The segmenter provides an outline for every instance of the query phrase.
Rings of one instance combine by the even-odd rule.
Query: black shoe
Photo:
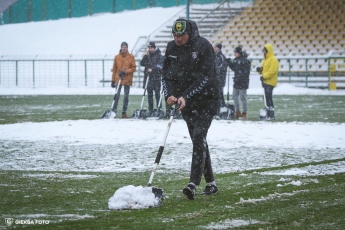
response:
[[[202,195],[210,195],[215,194],[219,191],[218,190],[217,186],[213,185],[207,184],[204,190],[201,194]]]
[[[192,184],[188,184],[183,190],[183,194],[185,194],[186,195],[188,199],[192,200],[195,199],[196,191],[196,187]]]

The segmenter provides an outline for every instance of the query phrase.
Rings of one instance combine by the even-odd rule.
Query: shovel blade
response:
[[[133,114],[133,118],[139,119],[140,118],[144,119],[147,118],[148,114],[148,113],[147,109],[138,109],[136,110],[135,110]]]
[[[152,187],[152,192],[155,196],[155,198],[157,198],[159,202],[159,205],[161,205],[163,201],[164,196],[164,192],[163,189],[155,187]]]
[[[267,116],[267,112],[266,108],[264,108],[259,111],[259,116],[260,120],[266,120]]]
[[[101,118],[103,119],[107,119],[114,118],[116,117],[116,113],[110,109],[108,110],[106,110],[102,116]]]

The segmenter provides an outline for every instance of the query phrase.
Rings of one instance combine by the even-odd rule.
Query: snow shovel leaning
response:
[[[230,90],[229,92],[230,86],[230,73],[229,71],[227,82],[227,100],[224,106],[220,107],[219,115],[219,119],[224,120],[233,120],[234,118],[235,109],[233,104],[230,104]]]
[[[121,83],[121,79],[120,77],[117,87],[115,89],[115,93],[113,101],[110,109],[106,110],[103,114],[101,118],[102,119],[116,118],[116,111],[115,113],[113,106],[114,108],[115,101],[117,96],[117,92],[118,88]]]
[[[144,90],[144,93],[142,98],[141,105],[140,109],[135,110],[132,117],[135,118],[145,118],[148,116],[148,112],[147,109],[143,109],[143,105],[147,89],[149,78],[149,77],[148,75],[146,82]]]
[[[265,108],[261,109],[260,108],[259,115],[260,120],[267,120],[267,107],[266,100],[265,91],[264,89],[263,98]]]
[[[151,116],[154,117],[158,117],[156,118],[160,119],[164,117],[164,113],[162,109],[162,99],[164,95],[163,94],[163,87],[161,82],[160,98],[158,103],[158,107],[157,109],[153,109],[153,111]]]
[[[177,108],[172,110],[170,116],[169,122],[163,139],[162,143],[159,148],[154,164],[147,186],[149,187],[153,186],[152,185],[153,178],[160,161],[165,145],[166,141],[171,125],[174,118],[175,111],[178,107]],[[159,201],[159,203],[160,205],[163,201],[163,197],[164,193],[163,189],[155,187],[152,187],[152,192]]]

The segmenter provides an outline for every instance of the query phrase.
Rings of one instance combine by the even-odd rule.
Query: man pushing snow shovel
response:
[[[207,183],[202,195],[210,195],[218,192],[213,173],[208,145],[206,140],[207,134],[213,118],[217,112],[219,92],[214,63],[214,51],[212,46],[209,41],[199,35],[198,28],[194,21],[183,19],[177,19],[174,23],[172,29],[174,40],[169,42],[166,49],[162,72],[162,81],[165,99],[170,106],[176,104],[180,105],[177,110],[181,111],[183,118],[186,122],[193,145],[193,152],[189,184],[182,190],[188,199],[195,199],[197,187],[200,184],[203,174]]]

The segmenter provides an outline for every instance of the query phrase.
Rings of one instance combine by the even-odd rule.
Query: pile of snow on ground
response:
[[[159,206],[159,201],[152,192],[152,188],[150,187],[146,187],[129,185],[121,188],[117,190],[113,196],[109,200],[108,205],[109,209],[121,210],[122,209],[144,209],[146,208]]]

